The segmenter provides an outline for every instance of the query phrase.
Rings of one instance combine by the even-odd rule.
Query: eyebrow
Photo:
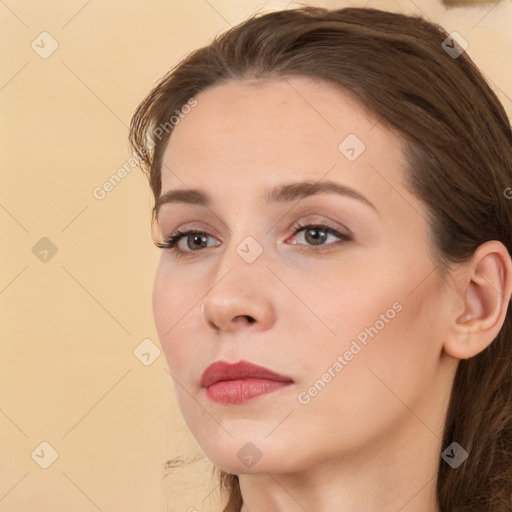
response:
[[[274,203],[289,202],[324,193],[332,193],[358,200],[375,210],[378,214],[377,208],[363,195],[354,189],[336,182],[329,181],[314,182],[310,181],[297,182],[282,184],[265,191],[263,196],[266,204],[270,205]],[[157,216],[160,209],[164,204],[175,203],[181,203],[193,205],[197,205],[209,208],[211,205],[211,199],[206,193],[197,189],[174,189],[163,194],[158,198],[153,209],[154,212]]]

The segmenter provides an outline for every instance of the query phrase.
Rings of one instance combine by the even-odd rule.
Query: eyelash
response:
[[[185,231],[177,230],[162,242],[155,242],[155,244],[158,248],[170,250],[176,257],[180,257],[201,252],[202,248],[191,252],[190,250],[184,251],[178,247],[179,241],[183,238],[189,235],[202,235],[211,236],[205,232],[197,230],[187,230]],[[334,235],[340,238],[340,243],[343,244],[352,240],[352,236],[338,232],[339,231],[325,223],[320,222],[313,224],[299,224],[295,226],[293,236],[295,236],[299,233],[307,228],[312,229],[318,229],[323,232]],[[311,245],[307,246],[317,252],[322,251],[322,247],[327,247],[339,244],[331,243],[326,245],[322,244],[318,246]],[[319,247],[321,249],[315,249],[315,247]]]

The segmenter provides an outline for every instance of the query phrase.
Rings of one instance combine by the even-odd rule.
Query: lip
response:
[[[243,360],[233,364],[222,361],[215,362],[206,368],[201,377],[201,386],[206,389],[207,396],[214,401],[221,403],[243,403],[265,394],[280,390],[295,382],[290,377],[279,374],[266,368]]]

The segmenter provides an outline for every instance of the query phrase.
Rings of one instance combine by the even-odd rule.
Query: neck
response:
[[[412,417],[408,435],[383,436],[365,450],[358,450],[356,454],[337,455],[316,465],[310,464],[305,471],[290,473],[267,472],[263,474],[239,474],[240,486],[244,504],[240,512],[302,512],[306,511],[325,512],[440,512],[436,493],[438,468],[441,450],[441,436],[428,429],[416,419]]]

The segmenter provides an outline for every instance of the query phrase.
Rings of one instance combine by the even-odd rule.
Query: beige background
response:
[[[152,244],[149,231],[150,192],[142,173],[136,168],[100,201],[92,194],[130,158],[127,142],[128,123],[135,108],[159,77],[185,54],[256,11],[296,6],[286,0],[269,2],[224,0],[170,1],[0,1],[0,40],[2,59],[0,74],[1,143],[0,227],[2,234],[0,277],[1,344],[0,365],[0,512],[145,512],[217,510],[215,485],[208,486],[210,466],[206,460],[191,464],[163,481],[163,462],[176,455],[194,456],[198,451],[177,409],[171,381],[163,355],[156,358],[158,342],[151,312],[151,286],[159,252]],[[303,2],[330,7],[365,5],[425,15],[462,35],[470,44],[468,51],[492,83],[509,113],[512,109],[512,80],[510,61],[512,42],[512,0],[446,11],[438,0]],[[59,455],[47,469],[40,466],[52,462],[51,448],[40,443],[47,442]],[[40,56],[51,49],[52,37],[59,46],[47,59]],[[44,236],[58,249],[55,256],[48,252]]]

